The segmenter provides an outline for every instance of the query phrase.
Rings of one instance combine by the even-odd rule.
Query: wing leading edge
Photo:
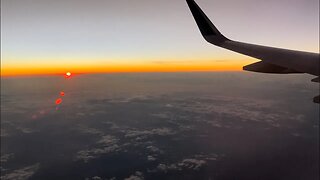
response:
[[[220,47],[246,55],[252,57],[262,60],[260,62],[245,66],[243,69],[249,71],[268,73],[286,74],[289,73],[307,73],[312,75],[319,76],[320,63],[319,58],[319,54],[315,53],[299,51],[257,45],[234,41],[227,38],[219,32],[219,31],[200,8],[193,0],[186,0],[188,5],[204,39],[210,43]]]

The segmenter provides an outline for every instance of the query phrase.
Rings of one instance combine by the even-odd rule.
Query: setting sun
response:
[[[72,74],[70,73],[72,72],[66,72],[65,77],[66,78],[70,78]]]

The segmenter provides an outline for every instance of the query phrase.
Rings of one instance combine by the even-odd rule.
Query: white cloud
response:
[[[149,135],[156,135],[163,136],[172,135],[176,133],[171,130],[172,129],[166,128],[155,128],[157,129],[147,130],[140,130],[142,131],[136,130],[128,130],[126,133],[125,137],[133,137]]]
[[[110,135],[104,135],[106,136],[102,136],[96,143],[98,147],[85,150],[82,150],[78,152],[77,151],[76,160],[81,160],[85,162],[87,162],[100,156],[105,154],[117,152],[121,150],[121,147],[116,143],[120,140]]]
[[[150,171],[153,172],[162,172],[167,173],[169,171],[179,171],[183,169],[176,164],[172,164],[168,165],[160,163],[155,170]]]
[[[282,121],[285,120],[300,122],[305,122],[305,116],[301,114],[293,115],[289,112],[277,109],[273,101],[269,101],[267,100],[263,101],[259,101],[251,99],[233,98],[223,97],[207,97],[205,102],[201,99],[189,100],[193,103],[189,103],[181,102],[174,105],[182,110],[194,113],[199,114],[194,120],[206,122],[211,125],[218,128],[243,128],[239,125],[235,126],[227,121],[222,121],[226,118],[230,117],[244,122],[247,121],[252,121],[264,123],[269,125],[273,127],[281,127]],[[202,116],[206,114],[214,114],[215,118],[207,119]]]
[[[3,163],[7,162],[8,160],[13,158],[14,156],[14,154],[12,153],[7,154],[1,155],[1,157],[0,162]]]
[[[199,159],[205,160],[208,161],[214,161],[218,160],[218,158],[224,157],[224,155],[220,155],[213,153],[211,154],[203,155],[201,154],[195,155],[194,158]]]
[[[113,136],[109,135],[104,135],[106,136],[102,136],[101,139],[97,141],[97,144],[108,145],[117,143],[119,140],[120,139],[118,139]]]
[[[198,170],[204,165],[206,164],[206,161],[202,160],[192,159],[186,159],[182,160],[182,162],[178,163],[178,166],[189,169]]]
[[[36,164],[19,169],[7,174],[3,176],[1,176],[1,180],[24,180],[28,179],[39,169],[40,165],[38,162],[37,164]]]
[[[21,131],[22,132],[26,134],[33,133],[34,131],[33,130],[29,128],[23,127],[19,126],[21,127],[17,127],[16,129]]]
[[[150,145],[152,146],[147,146],[147,149],[151,152],[156,153],[160,153],[164,152],[157,147]]]
[[[208,154],[204,155],[202,154],[194,155],[194,156],[190,158],[186,158],[182,160],[175,163],[169,164],[160,163],[155,169],[151,170],[148,171],[151,172],[161,172],[166,173],[170,171],[180,171],[185,169],[189,169],[197,171],[201,169],[203,167],[209,162],[207,161],[214,161],[218,160],[218,158],[224,157],[224,155],[220,155],[212,153],[213,154]]]
[[[98,176],[95,176],[90,179],[94,180],[102,180],[102,178]]]
[[[147,157],[148,161],[155,161],[157,159],[153,156],[149,155]]]
[[[136,171],[135,174],[134,174],[129,177],[124,179],[125,180],[144,180],[144,177],[142,172],[138,171]]]
[[[159,164],[157,167],[157,169],[163,172],[167,172],[167,168],[168,170],[167,165],[163,164]]]
[[[85,178],[85,180],[116,180],[116,177],[108,178],[103,178],[99,176],[95,176],[90,178]]]
[[[189,169],[196,170],[196,171],[203,167],[207,163],[205,160],[197,159],[193,159],[189,158],[191,159],[185,159],[179,162],[171,164],[166,164],[160,163],[156,168],[156,169],[149,171],[152,172],[162,172],[166,173],[169,171],[180,171],[184,169]]]
[[[84,162],[88,162],[88,161],[96,158],[101,156],[102,155],[110,153],[117,152],[121,150],[120,148],[121,147],[116,144],[106,147],[98,148],[94,148],[87,150],[82,150],[78,152],[76,156],[76,160],[83,160]]]
[[[90,134],[103,135],[103,132],[97,129],[88,127],[81,125],[80,124],[77,128],[77,130],[78,130],[83,133],[86,134]]]

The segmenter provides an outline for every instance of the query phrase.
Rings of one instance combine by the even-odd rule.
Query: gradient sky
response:
[[[242,66],[257,60],[222,49],[209,44],[202,38],[185,1],[179,0],[90,0],[1,0],[1,75],[36,74],[44,74],[59,73],[70,71],[81,73],[92,72],[121,72],[144,71],[179,71],[202,70],[240,70]],[[196,0],[199,5],[223,34],[232,39],[252,43],[313,52],[319,52],[319,0]]]

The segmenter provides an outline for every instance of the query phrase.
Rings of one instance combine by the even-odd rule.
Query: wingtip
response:
[[[202,35],[207,41],[213,44],[218,45],[219,45],[225,41],[228,40],[225,36],[223,36],[215,26],[201,9],[194,0],[186,0],[186,1],[193,16]]]

